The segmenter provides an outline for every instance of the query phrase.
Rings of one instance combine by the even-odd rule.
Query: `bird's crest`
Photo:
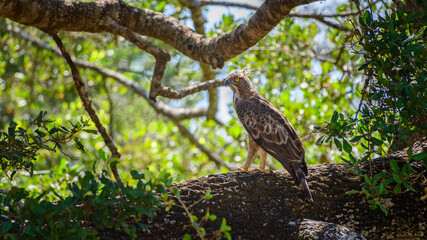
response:
[[[250,70],[246,67],[245,67],[240,71],[246,76],[248,76],[250,73],[261,70],[262,69],[254,69]]]

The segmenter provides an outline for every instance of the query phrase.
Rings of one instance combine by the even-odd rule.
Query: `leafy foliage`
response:
[[[412,155],[412,143],[424,137],[427,131],[427,109],[426,54],[425,41],[426,37],[425,16],[425,11],[405,13],[401,8],[397,12],[387,13],[376,20],[370,11],[365,11],[359,20],[364,33],[359,37],[355,49],[360,48],[363,53],[364,62],[358,70],[365,70],[366,80],[359,109],[356,114],[346,117],[341,113],[335,111],[329,123],[324,127],[316,127],[320,131],[326,133],[318,139],[317,144],[327,143],[334,144],[339,151],[345,153],[348,157],[340,157],[350,166],[365,179],[361,191],[354,190],[347,193],[362,193],[370,198],[369,203],[373,209],[380,208],[386,215],[388,211],[381,201],[383,196],[391,193],[398,194],[404,191],[403,187],[408,190],[415,191],[411,185],[410,176],[414,171],[408,161],[399,165],[396,160],[390,160],[390,171],[378,173],[374,176],[362,173],[360,165],[376,156],[383,156],[389,152],[398,150],[408,147],[408,160],[423,161],[427,164],[427,153],[423,152]],[[362,148],[355,148],[351,145],[357,145]]]
[[[23,188],[12,188],[6,196],[0,196],[0,227],[4,237],[12,239],[36,238],[51,239],[96,239],[97,229],[113,228],[122,230],[132,238],[136,237],[136,228],[146,228],[150,227],[139,222],[143,216],[154,218],[154,212],[165,206],[164,202],[168,200],[167,188],[173,183],[170,175],[165,172],[155,178],[147,171],[141,174],[135,171],[131,172],[133,179],[137,181],[136,186],[128,186],[120,188],[119,184],[110,180],[104,171],[98,178],[88,171],[75,182],[70,182],[68,186],[71,196],[64,197],[54,192],[59,200],[54,202],[43,200],[44,193],[37,197],[29,197],[29,193]]]
[[[7,175],[10,170],[12,172],[10,178],[11,180],[18,170],[27,170],[32,174],[34,167],[34,163],[39,150],[46,150],[55,152],[57,150],[70,157],[70,155],[64,152],[62,145],[63,144],[73,140],[75,143],[78,150],[84,153],[84,147],[76,135],[82,131],[88,132],[92,134],[98,132],[95,130],[85,128],[90,126],[89,121],[82,118],[79,122],[75,123],[69,122],[72,127],[71,129],[64,126],[55,126],[51,120],[44,119],[47,113],[46,111],[41,111],[37,117],[30,122],[30,126],[34,126],[36,130],[29,132],[23,128],[18,126],[16,122],[12,121],[9,123],[8,132],[0,132],[0,159],[2,173]]]

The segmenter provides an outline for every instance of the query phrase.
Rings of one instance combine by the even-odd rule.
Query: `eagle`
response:
[[[249,135],[249,146],[247,158],[243,166],[239,171],[249,171],[249,167],[255,159],[257,152],[260,156],[259,170],[266,173],[265,166],[267,153],[279,161],[290,174],[294,180],[296,184],[302,187],[306,198],[312,201],[312,196],[306,180],[308,173],[307,164],[305,160],[305,150],[301,140],[287,118],[272,104],[259,93],[251,88],[246,69],[234,72],[228,75],[225,81],[225,86],[229,86],[233,92],[233,101],[236,112],[240,121],[243,125]]]

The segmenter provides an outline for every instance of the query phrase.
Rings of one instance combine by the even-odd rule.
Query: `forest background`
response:
[[[381,195],[413,190],[408,177],[413,169],[407,164],[398,166],[391,164],[398,179],[393,182],[372,183],[375,177],[360,173],[359,164],[407,147],[410,160],[425,161],[427,155],[425,151],[413,155],[411,146],[426,134],[425,1],[419,1],[408,6],[419,11],[406,11],[398,8],[400,1],[325,1],[297,7],[261,40],[239,55],[226,61],[223,67],[194,60],[163,41],[153,38],[146,38],[170,55],[161,80],[162,86],[169,86],[173,89],[183,89],[198,83],[206,83],[188,94],[176,95],[171,91],[159,92],[157,97],[152,95],[156,58],[118,34],[63,31],[58,34],[68,52],[72,55],[86,87],[93,107],[120,155],[116,158],[91,120],[77,91],[71,70],[58,48],[52,34],[0,17],[0,140],[10,143],[11,135],[30,145],[17,156],[8,155],[4,144],[0,174],[0,188],[4,194],[13,189],[25,189],[24,196],[51,201],[65,199],[73,190],[73,181],[83,189],[85,176],[103,176],[99,189],[114,177],[109,168],[116,166],[122,182],[133,187],[144,178],[154,187],[197,177],[228,172],[243,165],[247,150],[247,134],[240,124],[232,106],[232,92],[227,88],[221,87],[223,79],[228,73],[245,68],[258,70],[249,74],[253,87],[275,105],[290,121],[301,137],[306,149],[307,164],[347,162],[349,166],[366,179],[364,188],[349,193],[363,193],[372,199],[371,206],[387,213],[387,209],[381,201]],[[134,7],[156,11],[175,18],[198,33],[214,38],[246,22],[260,6],[260,2],[183,1],[122,1]],[[268,169],[283,169],[278,162],[269,157]],[[13,230],[10,221],[5,220],[3,234]],[[398,47],[397,53],[388,45],[393,43]],[[150,178],[163,182],[149,182]]]

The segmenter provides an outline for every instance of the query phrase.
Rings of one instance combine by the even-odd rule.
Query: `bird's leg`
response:
[[[238,169],[238,172],[254,172],[253,170],[249,170],[250,165],[251,165],[254,160],[259,149],[259,147],[254,140],[253,140],[251,136],[249,136],[249,144],[248,154],[245,162],[242,169]]]
[[[265,170],[266,160],[267,156],[267,152],[265,151],[261,148],[259,150],[260,154],[260,158],[259,169],[261,172],[267,173],[271,173],[271,171],[269,170]]]

